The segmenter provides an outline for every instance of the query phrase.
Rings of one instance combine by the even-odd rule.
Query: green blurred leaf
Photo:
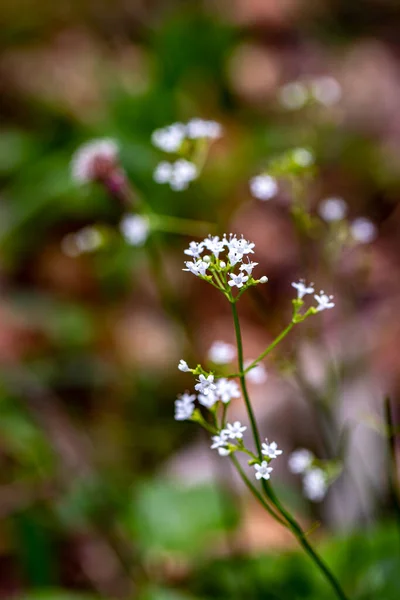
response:
[[[180,552],[190,555],[195,555],[202,551],[213,539],[227,527],[232,528],[238,523],[238,517],[228,495],[223,493],[220,489],[206,485],[191,487],[187,487],[169,482],[157,480],[140,485],[136,490],[129,518],[129,525],[142,547],[148,550]]]

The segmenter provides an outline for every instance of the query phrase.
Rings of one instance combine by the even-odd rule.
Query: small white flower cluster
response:
[[[331,197],[321,201],[318,207],[318,213],[322,219],[328,222],[334,222],[342,220],[346,217],[348,211],[348,207],[344,199],[337,197]],[[363,244],[367,244],[373,242],[377,236],[377,229],[374,223],[365,217],[360,217],[353,220],[349,225],[350,234],[354,241]]]
[[[179,151],[185,139],[193,140],[202,139],[206,139],[215,140],[222,136],[222,128],[220,124],[214,121],[195,118],[186,123],[177,122],[160,129],[155,130],[152,135],[152,144],[165,152],[174,153]]]
[[[270,162],[269,169],[270,173],[264,172],[250,179],[249,184],[251,195],[259,200],[266,201],[271,199],[278,193],[279,187],[276,177],[284,177],[291,174],[309,170],[315,162],[314,156],[310,149],[301,147],[297,147],[286,152]]]
[[[187,189],[190,183],[199,176],[199,169],[195,163],[187,159],[191,156],[182,149],[187,147],[183,144],[189,141],[193,144],[197,140],[214,140],[218,138],[222,135],[222,127],[218,122],[194,118],[185,124],[180,122],[177,122],[160,129],[155,130],[152,135],[152,144],[167,153],[180,153],[181,157],[174,162],[163,161],[158,164],[153,174],[154,180],[160,184],[169,184],[174,191],[181,191]]]
[[[302,448],[295,451],[290,455],[288,462],[289,470],[293,473],[303,475],[303,490],[306,497],[313,502],[319,502],[325,497],[328,487],[328,479],[324,470],[314,465],[315,457],[313,453],[306,449]]]
[[[183,270],[211,281],[212,277],[211,273],[217,272],[229,277],[226,281],[225,290],[234,287],[240,289],[256,283],[264,283],[268,280],[265,276],[258,280],[254,280],[251,273],[258,263],[250,261],[248,255],[254,253],[255,244],[235,235],[231,234],[228,237],[225,233],[222,238],[217,236],[213,237],[208,237],[199,243],[195,242],[191,242],[189,247],[183,252],[194,260],[184,262],[186,267]],[[236,267],[240,262],[239,273],[229,272],[232,268]],[[223,261],[220,257],[221,253],[226,253]],[[207,250],[210,254],[203,254]],[[243,262],[246,255],[247,261]]]
[[[196,395],[185,393],[176,400],[175,405],[175,419],[180,420],[186,420],[191,418],[195,409],[194,402],[196,400],[203,406],[210,409],[219,401],[227,405],[232,399],[240,397],[240,390],[238,384],[234,381],[223,377],[215,379],[213,374],[204,375],[200,373],[195,385]],[[184,360],[180,360],[178,369],[183,372],[193,372]],[[186,400],[190,397],[190,403]]]
[[[160,162],[157,166],[154,172],[153,177],[156,182],[160,184],[169,184],[174,191],[181,191],[187,188],[191,182],[198,177],[198,169],[195,164],[185,159],[181,158],[172,163],[165,161]]]
[[[325,293],[322,289],[319,294],[315,294],[314,298],[317,302],[317,307],[314,309],[318,312],[329,309],[333,308],[336,304],[332,301],[334,296],[325,294]],[[298,282],[294,282],[291,284],[297,291],[297,300],[302,301],[305,295],[313,294],[315,290],[312,284],[307,285],[303,279]]]
[[[148,238],[150,227],[148,218],[138,215],[126,215],[122,220],[120,224],[120,229],[125,239],[130,245],[137,246],[142,246]]]
[[[212,436],[212,442],[211,449],[217,449],[220,456],[228,456],[233,451],[237,448],[233,444],[228,441],[231,440],[242,440],[244,431],[246,431],[247,427],[242,425],[240,421],[236,421],[232,424],[227,423],[226,428],[222,429],[219,434]]]
[[[279,98],[281,105],[288,110],[295,110],[303,108],[311,99],[325,106],[332,106],[341,100],[342,90],[340,83],[336,79],[331,76],[322,76],[308,80],[293,81],[286,84],[280,89]]]
[[[101,139],[88,142],[79,147],[73,156],[71,162],[71,173],[72,177],[77,183],[82,184],[97,180],[103,174],[104,170],[115,165],[117,161],[119,149],[117,143],[112,139]]]
[[[270,479],[270,474],[273,470],[273,467],[270,467],[269,464],[273,459],[275,459],[283,453],[283,451],[279,449],[276,442],[268,443],[267,437],[262,445],[262,454],[266,458],[259,464],[254,464],[255,476],[257,480],[263,479],[267,480]]]

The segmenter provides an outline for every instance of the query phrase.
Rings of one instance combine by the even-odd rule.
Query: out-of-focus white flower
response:
[[[204,249],[204,245],[201,241],[201,243],[194,242],[196,241],[191,241],[189,245],[189,248],[184,250],[184,253],[194,258],[199,258]]]
[[[122,220],[120,224],[120,229],[126,241],[130,244],[134,246],[140,246],[144,244],[148,237],[149,232],[150,228],[148,219],[146,217],[139,215],[126,215]]]
[[[240,271],[244,271],[250,276],[255,266],[256,266],[260,263],[254,262],[250,262],[244,263],[240,266]]]
[[[247,373],[246,372],[246,377],[247,381],[253,384],[257,385],[261,385],[265,383],[268,379],[268,375],[266,370],[264,366],[259,364],[253,368]],[[244,363],[244,368],[247,369],[251,365],[253,361],[249,360]]]
[[[267,175],[260,175],[253,177],[250,181],[250,186],[251,194],[256,198],[260,200],[265,201],[269,200],[277,194],[278,190],[278,185],[276,179],[271,176]]]
[[[179,361],[178,368],[179,370],[183,372],[190,372],[191,370],[188,365],[187,362],[182,359]]]
[[[185,137],[186,129],[184,124],[178,122],[154,131],[151,138],[153,145],[166,152],[174,152],[178,151]]]
[[[213,342],[208,352],[208,357],[213,363],[218,364],[229,364],[234,358],[236,354],[236,350],[234,346],[230,344],[218,340],[218,341]]]
[[[116,167],[119,152],[117,142],[111,139],[101,139],[91,141],[79,147],[71,159],[71,174],[73,179],[78,183],[85,183],[101,179]]]
[[[290,471],[294,474],[302,474],[311,466],[314,459],[314,454],[307,449],[301,448],[291,453],[288,460],[288,466]]]
[[[351,223],[350,230],[352,236],[357,242],[365,244],[370,243],[376,239],[377,235],[377,228],[369,219],[362,217],[356,219]]]
[[[239,421],[236,421],[232,424],[228,423],[223,431],[223,432],[228,438],[233,439],[242,439],[244,431],[246,431],[247,427],[242,425]]]
[[[270,479],[270,474],[273,470],[273,468],[268,466],[268,462],[263,460],[261,464],[255,464],[254,466],[255,472],[256,470],[255,476],[257,480],[263,479],[267,480]]]
[[[191,261],[186,261],[185,264],[187,268],[182,270],[184,271],[188,271],[197,276],[202,275],[200,276],[204,276],[206,275],[206,271],[210,265],[208,263],[200,259],[195,262]]]
[[[203,138],[216,139],[222,136],[222,127],[218,122],[209,120],[204,120],[199,118],[195,118],[186,123],[186,134],[188,138],[193,139],[201,139]]]
[[[197,400],[198,398],[199,403],[209,409],[218,401],[218,398],[214,391],[210,391],[207,395],[203,394],[199,394]]]
[[[92,252],[99,248],[103,242],[103,238],[99,230],[94,227],[88,226],[75,233],[69,234],[63,238],[61,245],[63,251],[67,256],[76,257],[83,253]]]
[[[313,287],[312,288],[313,284],[307,285],[305,281],[303,279],[298,282],[292,282],[292,287],[294,287],[297,291],[297,296],[300,301],[305,295],[311,294],[315,291]]]
[[[322,500],[325,496],[328,488],[326,475],[322,469],[316,468],[312,468],[305,473],[303,479],[303,490],[306,497],[313,502],[317,502]]]
[[[195,164],[184,159],[179,159],[174,163],[170,163],[163,161],[158,164],[153,174],[153,177],[156,182],[162,184],[169,183],[170,187],[175,191],[181,191],[187,188],[190,182],[197,178],[198,174],[198,170]]]
[[[238,274],[230,273],[229,275],[231,279],[228,283],[230,287],[234,287],[235,286],[238,288],[242,288],[244,284],[248,281],[249,277],[242,274],[242,273]]]
[[[163,184],[168,182],[169,184],[173,169],[173,164],[166,161],[161,161],[157,166],[153,174],[153,179],[158,183]]]
[[[318,304],[316,308],[317,311],[320,312],[324,310],[331,309],[336,305],[333,301],[332,303],[333,298],[333,294],[329,296],[325,294],[323,290],[321,290],[319,296],[318,294],[314,295],[314,297]]]
[[[339,102],[342,96],[342,89],[340,84],[334,77],[330,76],[323,76],[312,80],[311,85],[311,92],[315,99],[322,104],[326,106],[331,106]]]
[[[276,458],[283,453],[283,451],[279,449],[276,442],[271,442],[269,445],[267,437],[262,445],[262,454],[266,456],[271,459],[275,459]]]
[[[240,398],[240,390],[238,385],[235,381],[224,378],[219,378],[216,382],[216,394],[219,399],[225,404],[229,402],[233,398]]]
[[[179,397],[175,402],[175,420],[185,420],[190,419],[193,413],[194,409],[194,402],[197,396],[185,393]]]
[[[215,392],[216,388],[216,386],[214,383],[214,376],[211,374],[206,377],[202,374],[200,374],[199,377],[198,382],[195,386],[196,391],[206,396],[211,392]]]
[[[304,148],[296,148],[293,152],[292,157],[294,162],[298,165],[302,167],[307,167],[311,166],[314,162],[314,157],[312,153],[308,149]]]
[[[308,99],[308,92],[307,88],[305,84],[299,81],[294,81],[288,83],[281,87],[279,94],[279,98],[281,105],[285,108],[289,110],[294,110],[302,108],[306,103]]]
[[[342,198],[336,197],[330,197],[322,200],[318,207],[318,213],[321,217],[323,219],[328,222],[338,221],[343,219],[346,216],[348,208],[346,202]]]

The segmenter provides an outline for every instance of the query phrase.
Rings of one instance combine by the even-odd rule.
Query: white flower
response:
[[[262,461],[261,465],[259,464],[255,464],[254,467],[256,472],[255,476],[257,480],[263,479],[262,478],[266,480],[270,479],[270,474],[273,470],[273,468],[268,466],[268,462],[266,461]]]
[[[180,147],[185,137],[185,125],[181,123],[174,123],[164,128],[155,130],[152,135],[152,143],[157,147],[166,152],[176,152]]]
[[[246,431],[247,427],[246,426],[242,426],[240,422],[239,421],[235,421],[232,425],[228,423],[226,427],[223,431],[224,434],[231,439],[242,439],[243,437],[243,432]]]
[[[198,382],[195,386],[196,391],[206,396],[211,392],[215,392],[216,388],[216,386],[214,383],[214,375],[211,374],[206,377],[202,374],[200,374],[199,377]]]
[[[243,253],[237,251],[233,249],[229,251],[228,255],[228,259],[232,267],[234,267],[237,263],[242,261],[243,255]]]
[[[253,368],[246,374],[246,378],[248,382],[258,385],[260,385],[266,382],[268,378],[267,372],[263,365],[259,364]],[[245,369],[251,365],[253,361],[247,361],[244,365]]]
[[[238,288],[242,288],[244,284],[248,281],[249,277],[245,276],[241,273],[237,275],[233,273],[228,274],[231,278],[230,282],[229,280],[228,282],[229,286],[233,287],[235,286]]]
[[[278,191],[278,185],[275,179],[268,175],[260,175],[253,177],[250,181],[250,186],[251,194],[256,198],[263,201],[267,201],[276,195]]]
[[[262,445],[262,454],[266,456],[271,459],[277,458],[277,457],[283,453],[283,451],[279,449],[278,450],[277,443],[272,441],[269,445],[267,437]]]
[[[212,442],[211,449],[215,449],[224,446],[226,446],[228,438],[227,434],[223,431],[221,431],[219,435],[212,436]]]
[[[338,102],[341,98],[342,94],[342,89],[340,83],[336,79],[331,76],[324,76],[316,79],[311,82],[311,87],[312,93],[315,99],[326,106],[331,106]]]
[[[250,262],[244,263],[240,266],[240,271],[246,271],[246,273],[250,276],[255,266],[256,266],[260,263],[254,262]]]
[[[173,166],[170,162],[162,161],[157,166],[153,174],[153,178],[156,182],[160,184],[169,183],[172,175],[173,170]]]
[[[216,390],[215,392],[218,398],[225,404],[229,402],[233,398],[240,398],[240,390],[238,385],[235,381],[224,378],[221,378],[216,381]]]
[[[256,245],[254,243],[247,240],[242,237],[238,238],[235,236],[231,236],[229,240],[226,239],[225,244],[228,246],[229,250],[233,250],[243,255],[245,254],[254,253],[253,249]]]
[[[261,277],[259,281],[259,283],[262,283],[263,284],[268,282],[268,277],[264,275],[264,276]]]
[[[346,216],[347,212],[347,205],[345,201],[341,198],[337,197],[331,197],[323,200],[320,204],[318,208],[318,213],[324,220],[328,222],[332,222],[342,220]]]
[[[179,397],[175,402],[175,420],[185,420],[190,419],[193,413],[194,409],[194,401],[197,396],[189,394],[185,393]]]
[[[316,290],[311,286],[314,284],[307,285],[304,279],[302,279],[298,282],[292,282],[291,286],[297,290],[297,297],[300,301],[305,295],[311,294]]]
[[[203,394],[199,394],[197,400],[198,398],[199,403],[209,409],[218,401],[218,398],[214,391],[210,391],[207,395]]]
[[[319,312],[324,310],[333,308],[335,305],[335,303],[331,301],[333,300],[333,295],[329,296],[325,294],[323,290],[321,290],[319,295],[314,295],[314,297],[318,304],[316,310]]]
[[[298,81],[294,81],[286,84],[280,89],[279,96],[280,101],[283,107],[289,110],[293,110],[302,108],[306,104],[308,97],[308,92],[307,88],[303,83]]]
[[[81,146],[74,154],[71,161],[71,174],[73,179],[78,183],[85,183],[96,180],[107,174],[116,164],[118,157],[118,145],[113,139],[100,139],[91,141]]]
[[[222,134],[222,128],[220,124],[214,121],[209,121],[198,118],[193,118],[187,123],[186,128],[187,137],[191,139],[199,139],[204,138],[215,139],[219,138]]]
[[[213,363],[218,364],[227,364],[231,362],[234,358],[236,354],[236,350],[234,346],[230,344],[226,343],[222,341],[215,341],[211,346],[208,352],[208,357]]]
[[[213,237],[210,236],[206,238],[202,242],[208,251],[212,252],[218,259],[220,253],[223,252],[226,243],[226,239],[220,240],[219,236],[215,236]]]
[[[184,271],[188,271],[197,276],[202,275],[200,276],[204,276],[206,275],[206,271],[210,264],[200,259],[195,262],[191,261],[184,262],[187,268],[182,270]]]
[[[366,244],[374,241],[377,235],[377,228],[368,218],[361,217],[354,220],[350,226],[350,230],[353,237],[357,242]]]
[[[312,501],[317,502],[322,500],[325,496],[328,488],[326,475],[325,475],[324,471],[318,468],[314,468],[305,473],[303,480],[303,490],[306,497]]]
[[[184,250],[184,253],[194,258],[199,258],[204,249],[204,245],[203,242],[198,243],[194,241],[193,241],[189,243],[189,248]]]
[[[198,170],[195,164],[184,159],[179,159],[174,163],[172,172],[170,180],[170,185],[172,189],[176,191],[180,191],[186,189],[191,181],[197,178],[198,174]]]
[[[190,372],[191,370],[188,365],[187,362],[182,359],[179,361],[178,368],[179,370],[183,372]]]
[[[179,159],[174,163],[169,163],[164,161],[158,164],[154,172],[153,177],[156,182],[161,184],[165,183],[169,183],[171,188],[176,191],[180,191],[186,189],[191,181],[193,181],[198,175],[198,170],[196,165],[184,159]]]
[[[307,449],[301,448],[291,453],[289,457],[288,464],[289,469],[292,473],[296,474],[300,474],[305,472],[311,465],[314,459],[313,453]]]
[[[304,148],[296,148],[293,152],[292,157],[294,162],[298,165],[302,167],[306,167],[311,166],[314,162],[314,157],[312,153],[308,150]]]
[[[140,246],[144,244],[147,239],[149,232],[149,222],[147,218],[139,215],[128,215],[123,218],[120,224],[120,229],[124,237],[127,242],[134,246]]]

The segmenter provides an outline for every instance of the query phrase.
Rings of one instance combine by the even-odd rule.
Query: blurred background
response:
[[[132,248],[118,234],[95,252],[68,252],[64,239],[88,226],[117,228],[122,209],[98,185],[78,187],[71,179],[69,162],[77,146],[95,137],[118,139],[123,165],[133,183],[156,213],[217,223],[222,231],[235,231],[255,242],[259,273],[268,275],[269,282],[240,302],[246,360],[255,358],[291,319],[292,282],[303,276],[336,297],[336,308],[300,326],[266,362],[267,380],[249,385],[262,432],[285,450],[274,472],[274,483],[281,497],[300,519],[353,599],[399,599],[400,524],[394,449],[390,449],[384,398],[390,395],[392,419],[397,423],[400,385],[399,321],[400,69],[400,4],[395,0],[320,0],[136,0],[61,2],[3,0],[1,5],[0,108],[0,247],[0,598],[24,600],[86,600],[120,598],[146,600],[264,599],[269,600],[330,599],[331,592],[289,535],[265,514],[235,477],[228,463],[210,450],[208,437],[192,424],[173,421],[175,396],[193,385],[191,377],[176,370],[180,358],[205,363],[212,341],[235,342],[229,307],[215,290],[181,270],[190,235],[160,234],[162,268],[174,299],[173,315],[162,300],[144,248]],[[225,135],[213,145],[203,174],[188,190],[177,192],[153,182],[153,171],[163,154],[150,144],[153,129],[196,116],[221,122]],[[297,146],[313,150],[316,172],[305,184],[303,208],[314,224],[293,219],[291,189],[282,185],[276,198],[265,203],[251,197],[248,182],[275,157]],[[301,480],[287,471],[287,455],[300,446],[340,465],[341,473],[321,504],[310,503],[302,493]],[[327,197],[344,198],[349,213],[339,226],[320,218],[319,204]],[[375,224],[369,239],[346,244],[346,226],[360,216]],[[323,82],[311,100],[287,83],[316,81]],[[232,416],[246,422],[242,400],[232,402]]]

